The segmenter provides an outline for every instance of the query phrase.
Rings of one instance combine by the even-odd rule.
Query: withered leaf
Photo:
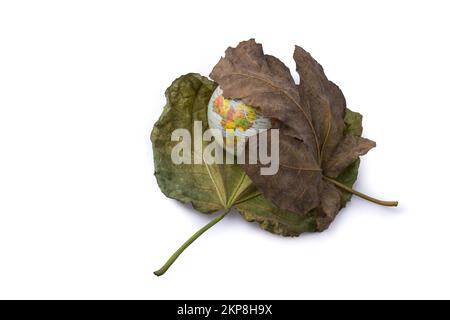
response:
[[[235,48],[229,48],[214,68],[210,76],[220,85],[227,98],[238,99],[259,109],[264,116],[278,119],[283,125],[280,130],[280,169],[276,175],[260,175],[261,164],[246,164],[241,166],[264,195],[280,208],[301,214],[307,214],[314,209],[320,210],[328,219],[333,219],[339,210],[341,203],[340,191],[330,178],[335,178],[360,157],[375,146],[374,142],[350,133],[344,133],[346,102],[341,90],[325,76],[322,66],[315,61],[308,52],[297,46],[294,52],[294,58],[300,78],[300,84],[296,85],[287,67],[279,60],[269,55],[265,55],[261,45],[252,40],[242,42]]]
[[[277,119],[288,128],[280,132],[280,163],[281,167],[278,174],[269,178],[259,175],[259,165],[244,166],[244,169],[261,191],[279,207],[286,210],[305,213],[316,207],[319,203],[320,198],[321,178],[321,169],[319,165],[319,142],[315,133],[311,113],[307,105],[301,104],[299,90],[288,69],[283,63],[276,58],[263,53],[262,46],[251,40],[239,44],[238,48],[228,48],[225,55],[214,68],[210,76],[222,87],[224,96],[241,100],[250,105],[260,108],[262,114],[268,117]]]
[[[210,76],[214,80],[221,86],[224,96],[241,100],[250,105],[260,108],[263,114],[268,117],[278,119],[292,130],[292,135],[303,141],[310,151],[309,151],[317,160],[319,144],[313,126],[311,112],[307,105],[302,104],[300,100],[300,94],[288,68],[278,59],[269,55],[264,55],[262,47],[253,40],[239,43],[238,48],[228,48],[225,55],[214,68]]]
[[[312,210],[305,215],[280,209],[275,206],[262,195],[237,206],[237,209],[246,220],[259,223],[262,228],[270,232],[286,236],[297,236],[305,232],[323,231],[328,227],[335,217],[334,211],[327,210],[329,216],[320,206]],[[362,117],[359,113],[346,109],[345,124],[344,133],[353,133],[360,136],[362,132]],[[360,160],[358,159],[345,169],[336,179],[336,180],[351,189],[357,178]],[[344,207],[351,197],[351,193],[344,191],[340,191],[340,208]],[[336,193],[334,193],[330,199],[335,199]],[[337,205],[336,200],[332,205]]]

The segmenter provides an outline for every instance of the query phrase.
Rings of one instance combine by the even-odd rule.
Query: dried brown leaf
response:
[[[264,116],[277,119],[282,123],[280,131],[280,170],[273,176],[260,174],[261,163],[242,165],[245,171],[262,193],[281,209],[306,214],[312,210],[318,210],[324,214],[324,228],[332,221],[341,207],[341,191],[328,178],[325,182],[324,177],[335,178],[362,155],[366,153],[376,144],[372,141],[344,132],[345,124],[346,104],[345,99],[339,87],[327,79],[322,67],[309,53],[297,46],[294,53],[294,58],[300,78],[300,84],[296,85],[287,67],[279,60],[263,53],[262,46],[253,40],[241,42],[236,48],[229,48],[213,70],[210,76],[221,86],[227,98],[243,100],[247,104],[257,107]]]

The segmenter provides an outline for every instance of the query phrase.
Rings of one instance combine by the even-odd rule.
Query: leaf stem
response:
[[[374,203],[385,206],[397,206],[399,202],[395,201],[384,201],[376,199],[357,191],[331,178],[324,176],[324,179],[332,183],[338,187],[348,192]]]
[[[187,247],[191,244],[205,232],[213,226],[220,221],[229,213],[230,209],[228,207],[223,213],[212,220],[207,224],[190,237],[168,260],[161,269],[158,270],[153,273],[157,276],[160,276],[164,274],[175,261]]]

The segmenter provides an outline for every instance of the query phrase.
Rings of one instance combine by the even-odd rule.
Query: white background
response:
[[[0,5],[0,298],[268,298],[450,298],[450,219],[448,183],[450,176],[448,168],[450,47],[448,39],[450,8],[447,1],[272,1],[2,1]],[[266,52],[278,57],[295,71],[291,56],[295,43],[304,47],[323,65],[328,76],[342,88],[349,107],[364,114],[365,136],[377,141],[377,148],[364,157],[356,189],[377,197],[401,202],[398,208],[384,208],[355,198],[326,232],[293,238],[274,236],[232,214],[194,243],[162,278],[152,274],[182,242],[211,219],[166,198],[160,191],[153,175],[153,161],[149,134],[165,103],[164,91],[177,76],[193,71],[207,76],[226,48],[253,37],[263,44]]]

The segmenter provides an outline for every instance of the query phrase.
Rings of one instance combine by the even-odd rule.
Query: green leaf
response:
[[[345,131],[345,133],[355,135],[357,136],[361,136],[362,134],[363,129],[362,124],[362,116],[360,113],[351,111],[352,110],[347,109],[346,112],[344,119],[344,122],[346,126]]]
[[[182,128],[189,130],[193,139],[193,121],[201,121],[203,130],[208,129],[207,112],[207,106],[216,84],[208,79],[197,74],[187,74],[175,80],[166,91],[167,103],[159,119],[155,124],[151,134],[155,167],[155,175],[160,189],[167,197],[175,199],[184,203],[191,203],[194,208],[203,213],[223,212],[204,227],[199,230],[178,249],[161,269],[155,272],[156,276],[164,274],[181,253],[194,241],[201,235],[225,217],[234,206],[246,221],[256,222],[264,229],[272,233],[285,236],[297,236],[306,232],[320,231],[326,228],[332,220],[325,213],[318,209],[313,210],[305,215],[280,209],[268,200],[259,192],[239,165],[235,164],[218,165],[196,164],[174,164],[171,158],[172,148],[180,142],[171,140],[172,131]],[[355,182],[358,173],[359,159],[341,173],[337,180],[349,187]],[[356,134],[361,127],[361,116],[347,109],[346,123],[346,132]],[[351,198],[351,193],[341,192],[341,199],[342,207]],[[194,149],[190,157],[194,158]]]
[[[166,92],[167,103],[161,116],[154,126],[151,136],[152,141],[155,167],[155,174],[159,187],[166,196],[180,201],[184,203],[191,203],[196,210],[205,213],[210,213],[231,207],[233,203],[242,193],[247,192],[249,188],[253,188],[250,180],[237,165],[173,164],[171,157],[172,150],[180,141],[171,141],[171,136],[173,131],[180,128],[187,129],[191,134],[191,142],[192,150],[191,159],[194,159],[194,138],[193,127],[194,121],[202,121],[203,132],[208,128],[207,113],[206,108],[211,95],[216,86],[213,82],[197,74],[188,74],[175,80]],[[209,143],[203,141],[203,146]]]
[[[202,133],[208,128],[207,121],[207,105],[211,95],[216,86],[213,82],[197,74],[187,74],[175,80],[166,92],[167,103],[162,114],[156,123],[151,134],[155,167],[155,174],[159,187],[166,196],[180,201],[184,203],[191,203],[196,210],[205,213],[210,213],[223,210],[222,214],[214,219],[190,238],[173,254],[162,268],[154,273],[159,276],[164,274],[171,265],[184,250],[201,235],[225,217],[235,202],[239,201],[243,196],[248,197],[257,192],[251,181],[238,165],[220,165],[216,164],[208,165],[204,161],[200,164],[174,164],[171,157],[172,150],[180,142],[171,140],[172,132],[177,129],[186,129],[190,132],[191,144],[191,161],[195,157],[194,138],[194,121],[202,121]],[[207,142],[202,142],[204,147]]]
[[[262,228],[273,233],[288,236],[295,236],[305,232],[318,231],[316,219],[322,215],[314,211],[306,215],[302,215],[292,212],[279,209],[258,192],[249,179],[238,165],[219,165],[173,164],[171,157],[172,149],[179,141],[171,141],[171,134],[175,129],[186,128],[192,133],[194,121],[202,121],[204,130],[207,130],[207,105],[216,84],[208,79],[197,74],[188,74],[175,80],[166,91],[167,103],[161,116],[154,126],[151,136],[153,148],[155,167],[155,176],[162,191],[166,196],[180,201],[184,203],[191,203],[195,209],[206,214],[230,208],[234,205],[246,220],[258,222]],[[351,187],[357,178],[359,160],[344,170],[337,180]],[[346,131],[350,132],[361,126],[361,115],[348,110],[346,117]],[[342,204],[350,199],[351,194],[342,192]]]

